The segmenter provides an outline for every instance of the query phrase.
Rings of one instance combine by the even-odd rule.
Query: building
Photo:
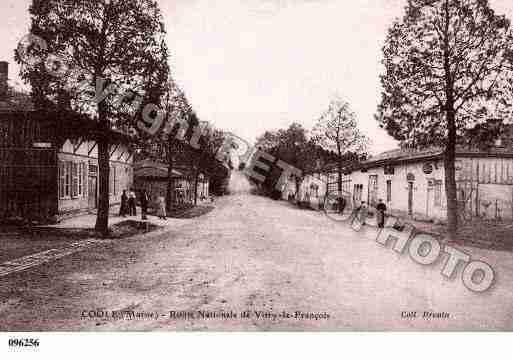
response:
[[[153,203],[161,195],[166,195],[168,182],[168,167],[164,163],[148,160],[143,160],[135,163],[134,168],[134,186],[136,190],[146,190]],[[177,169],[173,169],[173,173],[174,203],[194,203],[194,176],[188,173],[187,169],[177,164]],[[209,188],[209,178],[205,175],[200,173],[197,185],[197,201],[205,200],[210,197]]]
[[[366,160],[342,176],[342,189],[357,206],[363,200],[373,207],[382,199],[392,215],[422,220],[446,220],[447,204],[445,190],[445,174],[443,160],[443,150],[433,149],[421,151],[405,150],[399,149],[383,153]],[[456,156],[456,170],[457,198],[461,214],[469,218],[478,216],[483,218],[497,220],[513,220],[513,150],[498,146],[493,146],[487,150],[479,149],[458,148]],[[334,165],[332,167],[306,176],[301,186],[300,195],[301,199],[310,201],[311,207],[315,207],[325,188],[327,193],[337,193],[338,181],[338,174]],[[318,185],[320,194],[316,193]],[[304,199],[307,192],[309,198]]]
[[[297,185],[295,176],[291,176],[285,184],[282,191],[282,199],[287,200],[291,200],[293,199],[302,206],[317,209],[323,208],[326,194],[328,190],[328,176],[324,170],[320,170],[315,172],[307,174],[303,177],[303,179],[299,185],[299,190],[296,195]]]
[[[56,221],[63,217],[93,211],[97,208],[98,198],[98,161],[96,140],[96,123],[89,118],[71,113],[61,113],[36,111],[29,107],[21,110],[3,91],[4,97],[0,99],[0,221],[26,219],[36,220],[41,222]],[[131,139],[122,133],[111,130],[108,135],[111,142],[110,157],[110,205],[119,204],[122,190],[131,186],[133,177]],[[7,79],[5,65],[0,64],[0,71],[4,71],[3,82]]]
[[[443,151],[437,149],[424,151],[411,151],[399,150],[387,152],[364,162],[361,167],[344,178],[351,190],[354,201],[363,200],[374,206],[381,197],[393,214],[422,219],[445,219],[447,214],[447,204],[445,192],[445,174],[443,162]],[[513,220],[513,152],[504,148],[494,147],[486,151],[458,148],[456,155],[456,173],[457,197],[461,214],[468,217],[477,216],[489,219],[506,220]]]

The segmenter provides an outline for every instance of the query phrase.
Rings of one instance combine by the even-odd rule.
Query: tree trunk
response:
[[[337,184],[338,194],[341,194],[342,192],[342,174],[343,176],[342,164],[341,160],[339,160],[338,165],[338,177]]]
[[[458,224],[458,212],[457,193],[455,175],[456,140],[455,115],[454,110],[448,110],[446,114],[448,127],[448,137],[446,145],[444,160],[445,176],[445,189],[447,201],[447,210],[448,240],[455,240]]]
[[[171,147],[168,151],[169,151],[168,158],[168,176],[167,180],[166,203],[166,209],[167,211],[171,211],[173,206],[174,201],[175,187],[173,175],[174,159]]]
[[[451,54],[449,42],[450,34],[449,28],[450,26],[450,20],[449,1],[445,0],[445,15],[444,38],[443,53],[444,51],[444,64],[445,92],[446,96],[445,111],[448,133],[445,151],[444,161],[445,175],[445,188],[447,204],[447,222],[448,227],[447,234],[450,241],[454,240],[456,237],[458,222],[457,212],[458,210],[455,174],[456,140],[456,125],[455,121],[456,113],[454,106],[454,81],[452,76],[450,62]]]
[[[194,204],[196,207],[197,203],[197,193],[199,173],[199,170],[196,170],[195,173],[195,178],[194,199]]]
[[[104,236],[108,235],[109,198],[109,174],[110,170],[109,165],[109,151],[110,147],[107,139],[104,135],[105,132],[101,131],[98,137],[98,155],[99,177],[99,192],[98,209],[95,230]]]

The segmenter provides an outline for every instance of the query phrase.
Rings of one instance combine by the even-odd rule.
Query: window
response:
[[[350,193],[351,187],[351,180],[346,180],[342,181],[342,191],[347,192],[345,193]]]
[[[434,205],[437,206],[441,206],[442,185],[442,181],[440,180],[436,180],[434,184]]]
[[[65,196],[65,183],[66,179],[65,166],[65,162],[59,161],[58,171],[59,181],[59,186],[58,190],[59,194],[59,198],[64,198]]]
[[[113,186],[114,188],[113,181],[113,168],[111,165],[109,168],[109,195],[112,195],[113,193]]]
[[[117,174],[117,167],[115,166],[113,166],[113,186],[114,195],[117,195],[119,190]]]
[[[64,197],[71,197],[71,193],[72,171],[72,162],[66,162],[65,165],[65,184],[64,189],[65,189],[64,193]]]
[[[355,184],[354,187],[353,199],[356,204],[359,204],[356,202],[360,202],[362,199],[363,188],[363,184]]]
[[[82,180],[83,186],[83,190],[82,192],[84,197],[86,197],[88,192],[88,163],[84,162],[83,164],[82,162],[83,170],[83,182]]]
[[[78,163],[78,175],[77,173],[78,179],[78,189],[77,193],[79,197],[85,197],[86,193],[87,173],[86,174],[87,168],[87,164],[83,162],[79,162],[81,163]]]
[[[391,202],[392,196],[392,182],[391,180],[387,180],[386,183],[386,200],[387,202]]]
[[[66,161],[60,161],[58,170],[59,180],[58,187],[59,198],[63,199],[71,197],[72,169],[72,162]]]
[[[69,163],[71,164],[72,188],[72,197],[74,198],[78,197],[78,177],[79,179],[78,172],[78,164],[73,162]]]
[[[78,163],[78,175],[77,173],[78,178],[77,195],[81,197],[82,197],[83,193],[83,163]]]
[[[377,204],[378,200],[378,176],[376,175],[370,175],[369,178],[368,199],[369,204],[373,206]]]

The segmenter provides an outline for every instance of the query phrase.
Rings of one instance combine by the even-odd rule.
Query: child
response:
[[[161,194],[157,199],[157,204],[158,208],[157,211],[157,215],[159,218],[160,219],[166,220],[167,218],[166,211],[166,207],[165,198],[163,194]]]

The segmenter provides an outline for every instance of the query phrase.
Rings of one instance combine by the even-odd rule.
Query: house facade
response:
[[[383,153],[368,160],[344,174],[342,178],[342,190],[356,206],[363,201],[375,208],[380,198],[387,205],[388,213],[402,217],[424,220],[445,220],[447,213],[447,203],[445,191],[445,173],[443,159],[443,151],[435,149],[422,151],[396,150]],[[486,151],[480,150],[458,149],[456,159],[456,174],[458,208],[468,218],[479,216],[488,219],[507,221],[513,220],[513,151],[505,148],[495,147]],[[289,180],[283,193],[284,200],[292,194],[301,202],[307,202],[313,208],[318,208],[328,193],[338,193],[338,174],[335,166],[305,176],[296,197],[294,179]]]
[[[363,163],[360,169],[354,171],[346,177],[354,201],[366,201],[372,206],[376,205],[378,199],[382,199],[392,214],[421,219],[431,219],[445,220],[447,213],[447,203],[445,191],[445,173],[443,161],[443,152],[437,151],[412,152],[399,150],[386,153]],[[488,219],[503,220],[513,220],[513,153],[495,148],[488,151],[474,151],[458,149],[456,157],[456,175],[457,197],[459,209],[467,217],[477,216]]]
[[[291,176],[285,184],[282,191],[282,200],[289,200],[293,199],[297,202],[303,205],[308,206],[314,209],[321,209],[324,204],[326,194],[328,190],[328,175],[320,171],[318,172],[306,174],[300,184],[298,193],[296,195],[297,186],[295,177]]]
[[[152,202],[155,202],[159,195],[166,195],[168,183],[168,169],[166,165],[162,163],[148,160],[143,160],[135,163],[134,168],[134,186],[137,191],[146,190],[149,195]],[[179,167],[173,170],[173,174],[174,200],[175,203],[194,203],[194,187],[195,181],[193,176],[188,175],[186,169]],[[197,197],[198,201],[206,200],[210,195],[210,180],[206,175],[200,174],[198,179],[197,188]]]
[[[97,147],[91,127],[95,124],[84,118],[76,118],[70,114],[45,113],[33,111],[0,111],[0,221],[16,219],[29,219],[43,222],[56,221],[63,217],[96,210],[98,200],[98,170]],[[118,132],[112,131],[109,135],[112,144],[110,151],[110,204],[114,205],[119,203],[122,190],[131,186],[133,175],[132,162],[133,152],[130,146],[130,139]]]
[[[60,215],[77,213],[96,209],[98,204],[98,151],[96,141],[84,139],[80,138],[68,138],[57,151],[58,175],[58,210]],[[128,144],[121,143],[111,145],[110,153],[109,188],[110,205],[120,204],[122,191],[131,188],[133,184],[133,152]]]

